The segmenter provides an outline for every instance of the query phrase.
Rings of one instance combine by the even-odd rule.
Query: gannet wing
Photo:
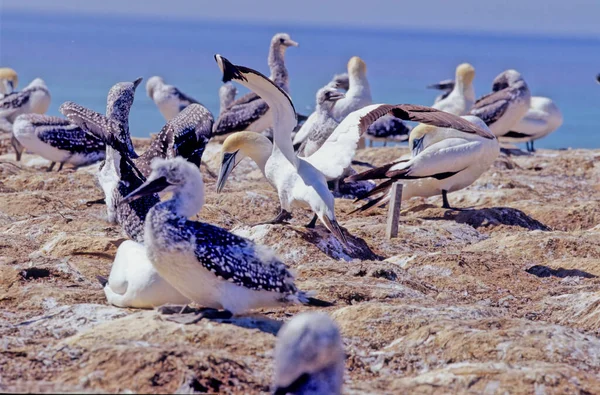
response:
[[[203,152],[208,142],[212,136],[212,132],[214,119],[210,111],[200,104],[194,103],[187,107],[168,123],[172,129],[173,136],[173,140],[172,144],[174,152],[178,155],[199,166]]]
[[[199,103],[197,100],[187,95],[180,91],[177,87],[173,86],[169,86],[167,90],[168,94],[175,97],[182,102],[183,102],[187,105],[194,103]]]
[[[92,134],[62,118],[38,114],[22,114],[18,119],[26,119],[34,129],[37,136],[40,140],[54,147],[62,149],[66,149],[73,153],[82,153],[100,151],[105,148],[105,143]]]
[[[236,105],[231,106],[221,114],[219,116],[214,125],[214,131],[215,135],[220,135],[238,131],[242,131],[247,129],[252,124],[267,113],[269,107],[265,101],[261,99],[257,99],[244,104]]]
[[[250,92],[233,101],[230,105],[230,108],[237,105],[241,105],[249,103],[253,101],[261,99],[260,98],[260,96],[253,92]]]
[[[429,85],[425,88],[431,89],[435,89],[445,91],[451,91],[454,89],[455,85],[455,81],[452,79],[447,79],[434,84]]]
[[[119,148],[113,146],[117,140],[116,138],[123,126],[117,121],[108,118],[104,115],[92,110],[73,102],[65,102],[59,107],[59,111],[68,119],[68,121],[82,128],[105,142],[113,148],[117,149]]]
[[[173,226],[182,230],[180,237],[184,240],[196,240],[195,254],[200,264],[218,277],[249,289],[273,291],[285,294],[297,293],[294,283],[294,278],[286,265],[279,260],[271,249],[265,246],[259,245],[231,233],[224,229],[209,224],[193,221],[186,221],[185,226],[181,227],[181,224],[173,224]]]
[[[516,90],[509,88],[507,88],[500,91],[487,94],[476,101],[469,113],[478,117],[484,121],[488,125],[492,124],[502,117],[508,108],[511,101],[513,101],[516,95]]]
[[[32,90],[25,90],[18,92],[14,92],[6,95],[0,99],[0,118],[7,118],[14,115],[18,112],[21,107],[28,103],[31,97]]]

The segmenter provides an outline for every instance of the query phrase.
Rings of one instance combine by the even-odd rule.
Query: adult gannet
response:
[[[187,219],[199,212],[204,203],[204,184],[199,169],[181,157],[168,160],[156,159],[152,164],[152,172],[145,183],[126,197],[124,203],[130,202],[137,198],[159,192],[173,191],[172,199],[156,204],[148,213],[144,233],[144,241],[149,259],[160,275],[184,296],[202,306],[226,310],[234,314],[240,314],[256,308],[277,306],[292,303],[315,304],[313,299],[294,285],[294,278],[286,265],[280,261],[270,249],[233,234],[224,229],[208,224]]]
[[[492,92],[478,99],[469,113],[478,117],[483,120],[493,133],[498,137],[503,136],[511,130],[527,112],[530,106],[530,101],[531,95],[528,87],[521,74],[514,70],[507,70],[496,77],[493,82]]]
[[[340,122],[350,113],[366,106],[372,104],[372,100],[370,86],[366,74],[367,69],[364,61],[359,56],[354,56],[349,61],[347,66],[349,79],[349,88],[347,91],[344,99],[338,101],[335,105],[333,111],[333,116]]]
[[[473,66],[467,63],[462,63],[456,69],[456,76],[454,85],[452,90],[446,98],[435,103],[431,107],[457,115],[467,115],[475,102],[475,94],[473,86],[473,80],[475,76],[475,70]]]
[[[544,97],[537,97],[535,96],[531,98],[529,109],[523,118],[507,133],[500,137],[501,141],[516,142],[526,142],[528,152],[534,152],[534,141],[543,138],[557,129],[563,124],[563,116],[557,105],[551,99]]]
[[[215,135],[221,135],[244,130],[260,132],[272,126],[273,122],[271,113],[265,100],[254,93],[249,93],[231,103],[230,107],[219,116],[214,125],[214,131]],[[292,40],[288,34],[284,33],[278,33],[272,38],[268,57],[268,63],[271,74],[270,78],[279,88],[283,89],[286,93],[289,92],[289,78],[284,59],[286,49],[291,46],[297,47],[298,43]]]
[[[24,114],[17,117],[13,125],[13,134],[20,144],[26,149],[51,161],[47,171],[51,171],[56,162],[60,162],[59,172],[66,162],[76,167],[88,165],[104,159],[105,155],[105,145],[103,141],[67,120],[57,117],[38,114]]]
[[[317,92],[316,97],[317,108],[315,112],[316,115],[311,126],[311,129],[303,142],[297,152],[299,156],[309,156],[316,152],[331,135],[339,123],[332,115],[332,111],[333,107],[337,101],[344,98],[344,94],[331,87],[324,87]]]
[[[413,149],[413,158],[397,161],[347,178],[351,181],[381,179],[386,180],[363,197],[373,196],[379,193],[384,194],[357,210],[363,211],[378,204],[383,204],[389,200],[388,190],[395,181],[403,180],[404,187],[401,198],[406,199],[416,196],[428,197],[442,194],[444,208],[451,208],[446,194],[466,187],[475,181],[481,174],[487,170],[499,154],[499,143],[488,127],[479,118],[472,116],[459,117],[441,112],[450,121],[445,127],[436,127],[429,125],[419,125],[412,130],[410,145]]]
[[[278,395],[292,394],[335,395],[341,394],[345,365],[345,354],[339,329],[335,322],[325,313],[311,313],[298,314],[280,329],[275,350],[273,394]]]
[[[237,88],[231,83],[229,82],[222,85],[219,89],[220,109],[219,114],[221,114],[229,108],[233,103],[235,101],[235,97],[237,93]]]
[[[158,76],[153,76],[146,82],[146,90],[147,94],[154,102],[165,119],[168,121],[175,117],[175,116],[189,105],[193,103],[199,103],[198,101],[185,94],[173,85],[169,85],[165,83],[163,78]]]
[[[434,103],[437,103],[442,100],[446,98],[452,91],[453,90],[455,85],[455,81],[452,79],[447,79],[434,84],[429,85],[425,88],[432,89],[436,89],[442,91],[434,100]]]
[[[8,68],[0,68],[0,97],[11,93],[17,89],[18,83],[18,75],[14,69]]]
[[[42,79],[36,78],[27,86],[22,91],[9,93],[0,99],[0,131],[12,132],[12,124],[19,115],[30,113],[44,114],[48,109],[51,99],[49,91],[45,83]],[[23,148],[16,138],[12,134],[11,139],[11,143],[16,153],[16,160],[20,161]]]

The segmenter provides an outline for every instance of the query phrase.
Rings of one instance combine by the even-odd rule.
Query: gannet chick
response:
[[[152,163],[152,172],[145,183],[126,197],[124,204],[137,198],[159,192],[173,191],[172,198],[151,208],[146,218],[144,240],[148,257],[162,278],[166,280],[185,297],[205,307],[224,309],[234,314],[239,314],[262,307],[271,307],[292,303],[310,304],[311,300],[305,292],[298,290],[294,284],[294,278],[285,264],[281,262],[269,248],[257,244],[212,225],[186,219],[198,213],[204,204],[204,184],[199,169],[181,157],[167,160],[157,159]]]
[[[0,97],[11,93],[17,89],[18,83],[18,75],[14,69],[8,68],[0,68]]]
[[[528,152],[535,152],[534,145],[534,141],[542,138],[553,132],[561,126],[563,122],[563,117],[561,112],[557,105],[550,99],[545,97],[537,97],[531,97],[529,109],[523,118],[507,133],[500,138],[501,141],[505,141],[517,143],[525,141]]]
[[[86,131],[64,119],[58,117],[36,114],[24,114],[17,117],[13,126],[13,134],[20,144],[26,149],[51,161],[47,171],[51,171],[56,162],[60,163],[59,172],[66,162],[76,167],[88,165],[104,159],[105,155],[105,143]]]
[[[402,142],[408,140],[410,131],[411,129],[400,119],[391,115],[387,115],[380,118],[369,126],[365,135],[365,139],[369,141],[369,145],[372,147],[374,141],[379,141],[383,142],[383,146],[386,147],[388,142]]]
[[[111,270],[110,275],[103,287],[108,303],[118,307],[153,308],[168,304],[186,304],[191,301],[182,295],[165,280],[160,276],[148,258],[145,246],[127,239],[118,248]]]
[[[462,63],[456,69],[456,76],[454,86],[452,90],[446,98],[435,103],[432,107],[455,115],[467,115],[475,102],[475,94],[473,86],[473,80],[475,76],[475,70],[473,66],[467,63]]]
[[[229,82],[222,85],[219,89],[220,109],[219,114],[221,114],[229,108],[230,108],[234,101],[235,101],[235,97],[237,93],[237,88],[231,83]]]
[[[215,135],[221,135],[244,130],[261,132],[272,126],[273,122],[272,116],[268,106],[264,99],[253,93],[249,93],[234,101],[226,111],[222,112],[216,121],[214,127],[214,131]],[[286,49],[291,46],[297,47],[298,43],[292,40],[288,34],[284,33],[277,33],[271,40],[268,58],[268,63],[271,74],[270,79],[280,88],[289,93],[289,75],[284,61]]]
[[[0,131],[8,132],[12,132],[12,125],[17,117],[22,114],[32,113],[43,114],[47,111],[50,104],[51,98],[49,91],[44,81],[40,78],[36,78],[20,92],[13,92],[4,96],[0,100]],[[16,160],[20,161],[22,153],[24,149],[13,134],[11,137],[11,142],[16,154]]]
[[[434,103],[437,103],[442,100],[446,98],[452,91],[453,90],[455,85],[455,81],[452,79],[447,79],[434,84],[429,85],[425,88],[432,89],[436,89],[442,91],[434,100]]]
[[[325,176],[312,164],[308,161],[298,157],[295,153],[292,145],[291,134],[297,123],[295,110],[291,99],[284,91],[263,75],[256,71],[242,66],[235,66],[219,55],[214,56],[223,74],[223,82],[234,80],[250,89],[261,96],[269,106],[273,114],[274,143],[271,154],[266,162],[264,171],[266,178],[270,180],[277,189],[281,206],[281,212],[269,223],[280,223],[291,217],[292,206],[309,206],[315,215],[309,226],[313,227],[317,217],[342,243],[346,244],[346,238],[335,217],[334,206],[334,197],[328,188]],[[222,167],[221,173],[227,176],[228,166]]]
[[[185,94],[173,85],[169,85],[165,83],[163,78],[158,76],[153,76],[146,82],[146,90],[147,94],[154,102],[165,119],[168,121],[175,117],[175,116],[189,105],[193,103],[199,103],[198,101]]]
[[[531,95],[528,86],[520,74],[514,70],[509,70],[502,73],[495,78],[493,82],[492,92],[478,99],[469,113],[478,117],[483,120],[490,129],[497,137],[502,136],[509,132],[527,112],[530,106],[530,101]]]
[[[316,99],[317,106],[315,111],[316,115],[307,136],[297,152],[299,156],[309,156],[316,152],[331,135],[339,123],[332,115],[332,110],[335,104],[338,100],[343,99],[345,95],[333,88],[328,87],[324,87],[317,92]]]
[[[349,88],[347,91],[344,99],[338,101],[335,105],[333,111],[333,116],[340,122],[350,113],[368,105],[372,104],[372,100],[370,86],[366,74],[367,68],[365,63],[360,57],[354,56],[349,60],[348,64]]]
[[[275,350],[275,367],[273,391],[275,395],[295,394],[302,395],[341,395],[345,365],[345,355],[342,340],[338,326],[327,314],[310,312],[297,315],[280,329]]]
[[[361,198],[374,196],[381,192],[383,194],[355,211],[364,211],[374,206],[383,204],[389,200],[388,190],[395,181],[402,180],[404,185],[402,196],[403,200],[416,196],[428,197],[441,194],[443,198],[443,208],[451,208],[446,194],[469,186],[489,168],[499,154],[499,143],[488,127],[479,118],[472,116],[457,117],[447,113],[441,112],[450,121],[444,128],[420,124],[412,130],[410,145],[413,149],[413,157],[409,160],[401,160],[346,178],[351,181],[380,179],[386,180]]]

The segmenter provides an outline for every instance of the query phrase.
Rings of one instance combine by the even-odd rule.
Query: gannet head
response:
[[[293,41],[287,33],[278,33],[273,36],[273,37],[271,41],[271,45],[273,48],[277,48],[281,51],[286,51],[284,50],[291,46],[298,47],[299,45],[297,42]]]
[[[9,94],[13,92],[17,88],[18,84],[18,75],[14,69],[8,68],[0,68],[0,94]]]
[[[154,76],[149,79],[148,80],[146,84],[146,91],[148,96],[152,99],[153,99],[153,95],[155,91],[159,86],[164,85],[164,80],[162,77],[158,76]]]
[[[129,133],[129,113],[134,100],[135,90],[142,81],[142,77],[141,77],[132,82],[121,82],[114,85],[109,91],[107,99],[106,117],[118,121],[122,126],[119,138],[125,143],[129,152],[132,153],[132,157],[136,157]]]
[[[345,90],[345,91],[349,90],[349,77],[347,73],[343,73],[341,74],[336,74],[333,78],[328,85],[329,86],[338,89]]]
[[[264,136],[255,132],[242,131],[229,135],[224,142],[221,149],[222,155],[222,161],[217,184],[217,192],[221,192],[226,182],[229,175],[233,170],[245,157],[249,157],[255,161],[259,166],[265,162],[272,150],[272,143]]]
[[[25,89],[36,87],[38,87],[47,88],[46,84],[44,80],[40,78],[35,78],[35,79],[31,81]]]
[[[524,81],[520,73],[515,70],[511,69],[503,72],[496,77],[493,82],[492,89],[495,92],[499,91],[515,84],[520,81]]]
[[[333,88],[327,86],[317,91],[316,100],[317,106],[324,109],[329,110],[335,105],[335,102],[345,97],[345,94]]]
[[[419,154],[424,148],[423,142],[424,142],[425,135],[438,129],[436,126],[420,123],[411,130],[409,137],[409,141],[408,145],[413,157]]]
[[[189,217],[197,213],[204,204],[204,185],[201,173],[198,168],[180,156],[170,159],[155,158],[151,164],[152,171],[145,183],[125,197],[121,204],[128,203],[138,198],[158,193],[173,192],[173,199],[176,203],[176,209],[179,215]]]
[[[344,366],[344,351],[341,336],[338,328],[334,321],[325,313],[304,313],[298,315],[283,326],[279,332],[275,352],[274,394],[302,393],[303,388],[310,383],[311,389],[318,388],[314,393],[323,393],[340,394],[343,382]]]
[[[366,64],[361,58],[357,56],[353,56],[349,61],[347,67],[349,76],[359,77],[363,77],[366,76],[367,69]]]
[[[475,76],[475,69],[471,64],[467,63],[463,63],[458,66],[456,70],[456,80],[461,81],[467,86],[471,85]]]

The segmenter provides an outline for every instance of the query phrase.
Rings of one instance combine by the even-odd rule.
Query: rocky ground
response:
[[[368,260],[353,259],[320,226],[313,232],[301,226],[310,220],[309,212],[297,211],[291,226],[246,226],[273,217],[277,209],[276,193],[262,178],[258,170],[248,162],[236,169],[223,194],[214,193],[215,180],[202,165],[208,192],[207,203],[197,218],[238,232],[274,248],[297,273],[299,287],[318,291],[319,297],[336,303],[326,310],[341,327],[347,355],[345,393],[565,393],[591,394],[600,391],[600,170],[597,151],[586,150],[540,151],[532,156],[501,156],[487,173],[468,189],[451,194],[450,202],[464,211],[441,210],[441,198],[415,199],[403,203],[398,239],[385,240],[386,209],[349,216],[355,206],[351,200],[336,199],[336,212],[343,228],[366,243],[373,253]],[[75,171],[44,172],[47,162],[29,154],[18,164],[11,153],[0,156],[0,391],[181,392],[261,393],[269,390],[276,329],[285,321],[308,307],[273,309],[221,323],[206,320],[190,325],[175,324],[156,312],[108,307],[96,275],[108,276],[117,246],[124,240],[119,228],[106,222],[104,206],[86,206],[85,202],[103,197],[94,177],[95,166]],[[356,159],[380,165],[407,152],[404,147],[361,150]],[[212,172],[218,171],[218,146],[212,145],[205,156]]]

